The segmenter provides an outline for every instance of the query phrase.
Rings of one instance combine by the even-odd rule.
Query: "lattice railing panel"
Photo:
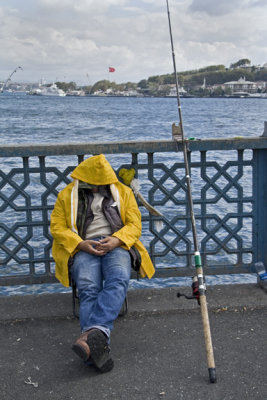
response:
[[[252,151],[240,149],[220,152],[208,151],[197,151],[188,153],[197,230],[204,268],[211,273],[250,271],[255,255],[255,236],[254,227],[258,222],[255,211],[255,182],[253,183],[256,165]],[[60,162],[60,156],[55,157],[54,163],[48,162],[49,157],[40,156],[32,161],[33,157],[23,157],[23,163],[19,168],[12,162],[9,170],[6,166],[0,172],[0,213],[1,217],[0,228],[0,277],[2,284],[10,284],[12,278],[14,282],[43,282],[53,280],[54,272],[54,265],[51,255],[51,237],[49,229],[50,217],[58,192],[70,182],[70,175],[77,162],[68,163]],[[159,274],[170,269],[172,275],[192,274],[192,256],[194,252],[189,211],[187,201],[187,193],[184,166],[181,154],[137,153],[117,160],[114,167],[117,172],[121,168],[135,168],[141,184],[141,194],[163,214],[161,230],[157,231],[156,222],[161,217],[152,217],[140,202],[139,206],[142,212],[143,227],[142,239],[149,251]],[[82,160],[83,156],[79,154],[78,161]]]

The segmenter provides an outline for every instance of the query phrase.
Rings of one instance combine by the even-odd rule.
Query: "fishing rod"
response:
[[[180,98],[178,80],[176,66],[172,32],[169,5],[168,0],[166,0],[171,45],[173,65],[175,78],[176,87],[179,122],[179,126],[177,127],[173,126],[173,138],[177,143],[180,139],[182,143],[185,169],[188,203],[191,218],[193,242],[194,242],[194,258],[197,277],[198,295],[197,297],[200,305],[202,318],[203,330],[204,334],[207,358],[210,383],[216,383],[216,371],[213,350],[210,328],[206,296],[204,277],[197,235],[196,225],[194,211],[192,194],[190,172],[188,160],[188,152],[187,143],[185,139],[184,132],[182,115]],[[178,293],[177,296],[179,297],[182,295]],[[196,299],[196,296],[192,297]]]

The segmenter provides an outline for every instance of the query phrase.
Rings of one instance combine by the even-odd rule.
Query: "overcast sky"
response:
[[[0,0],[0,80],[6,78],[18,66],[23,66],[23,71],[19,70],[12,78],[16,81],[37,81],[44,77],[49,83],[56,80],[74,81],[80,84],[92,84],[101,79],[113,80],[118,83],[130,81],[137,82],[149,76],[173,72],[166,4],[166,0]],[[177,71],[200,68],[208,65],[221,64],[228,66],[242,58],[249,58],[253,64],[263,64],[267,62],[267,0],[169,0],[177,67]],[[113,67],[117,70],[113,73],[108,73],[108,67]]]

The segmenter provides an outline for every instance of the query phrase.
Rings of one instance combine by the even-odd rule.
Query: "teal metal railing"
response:
[[[117,172],[121,167],[134,168],[141,184],[141,194],[163,214],[163,218],[151,216],[141,204],[143,227],[142,240],[148,249],[156,268],[156,277],[191,275],[193,254],[190,217],[187,203],[182,148],[181,144],[176,145],[173,141],[147,141],[141,142],[94,143],[2,146],[0,150],[1,169],[0,174],[0,285],[9,285],[54,282],[54,264],[51,254],[51,246],[52,240],[49,229],[50,216],[57,194],[70,180],[70,173],[76,165],[89,155],[104,153]],[[267,264],[267,214],[266,210],[267,198],[267,130],[265,124],[265,131],[262,137],[244,137],[225,139],[211,139],[187,141],[195,214],[203,265],[206,274],[254,272],[254,263],[260,260]],[[156,220],[162,220],[163,227],[157,231]]]

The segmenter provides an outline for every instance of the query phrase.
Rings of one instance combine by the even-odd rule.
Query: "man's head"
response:
[[[93,156],[85,160],[77,166],[74,170],[71,175],[72,178],[77,179],[86,183],[94,186],[103,185],[109,185],[118,182],[118,179],[113,169],[103,154],[99,154],[101,155]]]

